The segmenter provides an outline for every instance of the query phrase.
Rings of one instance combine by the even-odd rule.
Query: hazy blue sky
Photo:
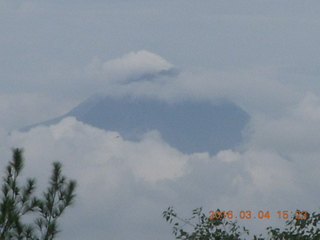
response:
[[[12,1],[0,1],[0,147],[1,167],[11,158],[10,147],[24,147],[27,163],[26,172],[41,179],[39,185],[44,186],[52,161],[59,160],[63,162],[67,174],[79,181],[77,204],[68,211],[63,220],[61,239],[156,239],[172,239],[171,226],[162,219],[161,213],[169,206],[175,206],[182,216],[188,217],[192,209],[201,206],[207,211],[217,208],[236,211],[244,210],[273,212],[269,220],[250,219],[245,223],[249,228],[260,229],[269,225],[281,225],[285,220],[278,220],[277,211],[303,209],[312,211],[319,210],[320,128],[320,57],[320,1],[214,1],[167,0],[161,1]],[[108,132],[82,123],[73,118],[68,118],[57,124],[47,127],[37,127],[23,133],[15,129],[62,115],[90,96],[98,92],[114,97],[130,96],[150,98],[167,102],[186,101],[203,101],[215,103],[221,99],[235,103],[250,115],[250,121],[244,132],[245,140],[238,150],[223,149],[214,156],[207,153],[183,153],[167,144],[157,131],[150,131],[138,142],[125,140],[116,132]]]

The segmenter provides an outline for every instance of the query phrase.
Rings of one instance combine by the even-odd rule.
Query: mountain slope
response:
[[[118,99],[113,99],[108,97],[94,96],[85,101],[73,109],[65,115],[39,124],[42,125],[50,125],[58,122],[65,117],[70,116],[76,117],[78,120],[96,127],[107,130],[118,131],[124,139],[134,140],[138,140],[145,132],[153,130],[158,130],[164,140],[172,146],[185,153],[203,152],[207,151],[212,154],[216,153],[220,150],[233,148],[242,141],[242,137],[241,132],[249,120],[248,114],[232,103],[223,103],[216,105],[204,102],[185,102],[170,104],[162,101],[145,98],[137,98],[135,99],[127,97]],[[28,130],[37,124],[22,130]]]

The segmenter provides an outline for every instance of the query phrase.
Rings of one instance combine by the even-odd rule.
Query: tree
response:
[[[214,211],[214,215],[210,215],[210,218],[203,213],[201,208],[194,209],[191,218],[187,219],[182,219],[174,212],[173,207],[169,207],[166,211],[163,212],[163,216],[167,222],[171,223],[175,219],[179,220],[174,223],[173,229],[173,233],[177,239],[192,240],[236,240],[249,239],[244,236],[249,236],[249,230],[244,227],[242,228],[238,225],[236,221],[229,221],[227,215],[230,213],[222,212],[218,209]],[[320,231],[319,227],[320,223],[320,213],[314,213],[311,214],[307,213],[304,218],[295,214],[292,219],[286,222],[286,228],[282,231],[278,228],[267,227],[268,240],[320,240]],[[258,238],[255,234],[253,237],[254,240],[265,240],[260,233]],[[196,223],[191,223],[191,219],[196,219]],[[184,228],[189,227],[189,232]],[[297,210],[296,212],[300,213],[301,211]]]
[[[18,181],[24,166],[23,150],[16,147],[13,151],[13,157],[7,166],[2,186],[0,198],[0,240],[16,239],[21,240],[50,240],[54,239],[60,230],[58,226],[57,221],[67,207],[73,204],[75,196],[76,182],[72,180],[67,181],[67,178],[61,174],[62,164],[58,162],[53,162],[53,168],[48,187],[43,193],[41,197],[35,197],[36,181],[34,178],[28,178],[22,187]],[[32,221],[32,217],[36,218]]]
[[[275,228],[269,227],[267,229],[271,240],[320,240],[320,227],[319,229],[320,221],[320,213],[313,212],[312,214],[306,212],[306,216],[301,218],[296,215],[290,220],[289,219],[286,223],[286,227],[284,231],[280,231],[280,229],[279,228]],[[296,212],[302,212],[298,210],[297,210]]]

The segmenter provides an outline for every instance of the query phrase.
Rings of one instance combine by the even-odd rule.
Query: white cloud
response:
[[[311,198],[307,201],[303,200],[305,195],[318,188],[310,183],[319,180],[319,176],[310,172],[307,179],[301,170],[307,170],[314,161],[310,158],[299,162],[290,162],[273,150],[259,149],[251,142],[256,138],[252,138],[241,152],[226,150],[220,152],[215,156],[211,156],[207,153],[184,154],[169,146],[156,131],[149,132],[138,142],[124,140],[117,132],[107,132],[82,123],[73,118],[65,118],[60,123],[46,127],[36,127],[25,133],[15,131],[8,135],[2,133],[0,141],[6,144],[2,146],[3,156],[7,158],[10,147],[24,147],[26,160],[26,176],[37,176],[40,189],[45,186],[50,172],[50,162],[60,160],[63,164],[66,175],[77,180],[79,184],[77,202],[74,208],[69,210],[64,219],[62,237],[66,239],[85,239],[91,235],[97,238],[112,236],[119,239],[133,234],[137,237],[153,235],[155,239],[162,239],[161,231],[167,231],[170,235],[170,226],[165,224],[160,214],[169,206],[174,205],[186,215],[195,207],[202,206],[206,209],[213,210],[217,207],[235,211],[249,209],[253,211],[270,210],[275,214],[276,210],[294,210],[303,204],[303,208],[313,208],[317,198]],[[275,218],[265,223],[245,223],[256,229],[261,229],[276,222]],[[120,231],[119,223],[124,221],[131,226]],[[143,234],[140,229],[149,221],[150,227]],[[82,232],[79,226],[85,226],[86,233]],[[109,229],[118,229],[111,233]],[[128,217],[123,220],[124,213]],[[292,197],[296,200],[291,202]]]
[[[256,187],[262,194],[267,196],[271,193],[275,191],[284,193],[289,192],[296,191],[298,187],[295,184],[294,163],[288,161],[280,156],[276,153],[271,151],[258,151],[248,150],[242,157],[246,159],[248,165],[248,169],[252,177],[253,182]]]
[[[187,160],[185,156],[165,143],[159,136],[157,132],[148,132],[140,142],[132,142],[124,140],[117,132],[107,132],[90,126],[77,121],[75,118],[70,117],[62,120],[59,124],[46,127],[41,126],[33,128],[27,133],[22,133],[15,131],[11,133],[10,143],[17,145],[21,145],[25,147],[27,156],[34,158],[32,154],[36,154],[38,157],[45,158],[48,150],[53,153],[46,158],[55,159],[62,159],[69,164],[73,164],[75,159],[79,159],[79,163],[87,165],[93,165],[103,167],[99,170],[111,171],[108,167],[112,162],[122,164],[132,171],[134,177],[150,183],[165,179],[173,179],[184,175],[186,171],[186,164]],[[41,145],[41,151],[34,152],[31,150],[36,150]],[[87,172],[88,166],[82,169]],[[73,156],[67,160],[66,156]]]
[[[318,152],[319,126],[320,121],[319,114],[320,110],[319,105],[319,99],[313,94],[309,92],[295,104],[288,106],[281,116],[275,117],[266,114],[264,115],[253,115],[251,122],[247,130],[251,133],[249,147],[253,149],[266,149],[279,152],[285,155],[290,159],[296,154],[308,154]]]
[[[240,154],[238,152],[234,152],[231,150],[224,150],[222,151],[221,151],[217,154],[217,158],[223,160],[221,161],[230,162],[238,161],[240,158]]]
[[[132,81],[136,81],[145,78],[153,77],[160,74],[161,76],[161,72],[171,70],[174,66],[161,57],[153,53],[143,50],[136,52],[131,52],[126,54],[122,57],[102,63],[100,59],[96,57],[88,64],[85,71],[87,76],[95,78],[97,80],[103,81],[107,84],[114,83],[122,83]]]
[[[297,89],[281,82],[271,73],[274,69],[250,69],[239,71],[230,71],[208,70],[201,69],[192,71],[181,71],[179,75],[172,78],[160,77],[152,81],[129,82],[125,84],[119,84],[111,85],[103,91],[107,95],[116,97],[129,95],[137,97],[145,96],[170,102],[189,100],[198,101],[210,101],[214,103],[218,102],[222,99],[236,103],[249,113],[254,114],[261,113],[269,115],[282,115],[287,108],[297,103],[303,96]]]
[[[292,110],[294,115],[298,118],[304,121],[312,122],[320,120],[320,99],[315,94],[311,92],[307,92],[305,96],[293,110]]]

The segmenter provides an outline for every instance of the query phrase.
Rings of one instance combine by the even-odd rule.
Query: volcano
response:
[[[209,102],[200,102],[188,101],[173,103],[143,97],[137,98],[128,97],[114,98],[98,95],[94,95],[77,106],[65,115],[21,129],[23,131],[27,131],[35,126],[56,124],[64,118],[71,116],[76,118],[77,120],[95,127],[109,131],[117,131],[125,139],[133,141],[138,141],[147,131],[157,130],[168,144],[184,153],[207,152],[214,154],[221,150],[228,149],[233,149],[241,143],[243,139],[242,132],[249,120],[249,115],[235,104],[228,102],[221,102],[218,104],[213,104]]]

